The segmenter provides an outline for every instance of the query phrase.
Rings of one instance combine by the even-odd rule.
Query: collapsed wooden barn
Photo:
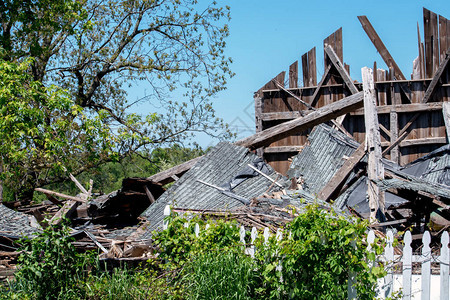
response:
[[[145,261],[151,253],[151,231],[163,228],[164,210],[167,205],[175,206],[173,211],[235,217],[244,226],[270,227],[274,232],[276,227],[293,219],[287,206],[301,207],[309,203],[319,203],[322,209],[334,209],[347,216],[352,214],[371,219],[378,228],[394,227],[399,230],[413,228],[413,240],[419,240],[428,225],[433,224],[436,237],[450,227],[450,132],[449,99],[450,21],[424,8],[424,39],[418,34],[419,57],[414,61],[414,72],[408,80],[399,68],[366,16],[358,17],[364,29],[390,70],[379,70],[374,62],[372,76],[369,69],[364,69],[363,83],[355,82],[349,75],[349,66],[343,62],[342,27],[324,40],[325,71],[318,82],[315,47],[302,56],[302,85],[299,84],[299,62],[290,65],[288,76],[283,71],[254,94],[256,133],[233,144],[221,143],[205,155],[149,177],[125,179],[121,190],[93,198],[92,188],[86,189],[71,175],[81,192],[80,196],[71,196],[43,189],[38,190],[48,195],[49,201],[33,207],[17,207],[10,203],[11,211],[1,204],[0,250],[16,250],[15,240],[28,229],[30,234],[46,224],[42,215],[51,216],[50,223],[57,223],[61,217],[70,217],[78,247],[83,249],[98,247],[106,258],[125,258],[136,257]],[[177,181],[166,190],[164,185]],[[24,213],[16,213],[11,210],[16,209]]]
[[[366,16],[358,17],[365,31],[389,69],[387,70],[378,69],[376,63],[373,63],[375,88],[377,97],[377,110],[383,150],[383,156],[401,165],[405,165],[448,143],[448,131],[443,114],[447,112],[450,93],[448,59],[448,50],[450,46],[450,21],[424,8],[424,36],[422,40],[418,29],[419,56],[414,62],[414,70],[410,80],[402,72]],[[299,61],[290,64],[288,75],[283,71],[258,90],[255,94],[255,107],[256,131],[261,132],[290,120],[306,115],[320,108],[362,91],[362,84],[353,80],[349,75],[350,66],[344,62],[342,27],[326,38],[323,43],[325,61],[323,76],[319,81],[317,77],[316,47],[301,56],[302,87],[299,83]],[[271,140],[258,149],[258,153],[278,172],[285,174],[289,167],[291,157],[300,151],[307,141],[307,137],[313,126],[309,126],[303,130],[297,130],[280,139]],[[332,121],[335,126],[361,143],[365,140],[364,108],[358,108]]]

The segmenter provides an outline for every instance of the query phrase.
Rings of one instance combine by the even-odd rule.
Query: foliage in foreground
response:
[[[367,226],[366,222],[356,219],[350,220],[333,212],[319,209],[315,206],[310,206],[301,214],[290,223],[286,229],[290,231],[290,235],[285,233],[283,238],[279,242],[275,236],[271,236],[266,246],[261,238],[258,242],[256,256],[258,267],[262,275],[261,282],[258,289],[262,298],[281,299],[347,299],[348,280],[349,274],[357,274],[355,286],[360,299],[375,299],[375,288],[376,280],[384,274],[383,268],[377,266],[369,267],[375,260],[375,253],[369,253],[364,242],[366,236]],[[381,246],[373,245],[374,251],[381,251]]]
[[[385,274],[381,267],[370,267],[375,260],[376,253],[368,253],[364,241],[366,233],[366,224],[358,220],[348,220],[333,213],[321,210],[316,206],[310,206],[285,229],[291,231],[278,241],[274,235],[266,244],[260,233],[256,245],[256,257],[252,258],[245,254],[245,246],[240,242],[239,229],[236,223],[225,220],[212,220],[204,221],[194,217],[187,227],[185,217],[170,216],[169,228],[153,236],[160,249],[160,263],[139,271],[116,270],[111,274],[87,270],[92,264],[89,255],[76,253],[68,238],[66,229],[58,231],[47,229],[28,244],[25,254],[21,258],[20,270],[6,295],[10,298],[57,299],[77,298],[90,299],[347,299],[348,273],[355,273],[359,299],[374,299],[376,279]],[[195,223],[199,223],[201,229],[198,237],[195,232]],[[371,245],[377,252],[381,246]],[[53,286],[42,285],[45,281]],[[209,228],[203,229],[207,223]]]

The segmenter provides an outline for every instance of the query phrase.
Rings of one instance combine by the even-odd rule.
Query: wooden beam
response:
[[[69,174],[70,179],[75,183],[75,184],[82,193],[87,195],[88,193],[88,192],[76,178],[70,173]]]
[[[442,102],[433,102],[429,103],[421,103],[407,104],[389,105],[377,106],[377,114],[389,114],[393,109],[398,113],[407,113],[423,111],[431,111],[442,110]],[[352,115],[364,115],[364,109],[362,108],[348,114]]]
[[[352,94],[354,94],[358,93],[358,90],[354,84],[351,78],[345,69],[342,63],[339,59],[338,57],[331,46],[327,46],[325,49],[326,54],[327,54],[334,66],[337,70],[339,73]]]
[[[198,162],[204,156],[200,156],[200,157],[195,158],[186,162],[161,172],[151,176],[146,179],[152,181],[155,183],[159,183],[163,185],[167,184],[174,181],[175,180],[171,177],[175,174],[178,178],[179,177],[186,172]]]
[[[312,99],[311,104],[311,106],[315,107],[317,102],[319,98],[318,96],[321,88],[322,88],[324,83],[325,83],[326,79],[328,76],[332,66],[330,65],[326,68],[321,80],[315,90],[311,98]]]
[[[342,99],[320,108],[303,117],[298,118],[272,127],[236,142],[236,145],[252,148],[254,149],[271,143],[272,142],[313,127],[316,125],[329,121],[343,114],[345,114],[363,105],[363,92],[358,93]]]
[[[347,178],[350,173],[354,168],[359,161],[363,158],[366,152],[365,149],[365,143],[362,143],[356,150],[349,159],[346,160],[342,166],[334,175],[328,182],[322,190],[318,193],[318,198],[327,202],[330,198],[344,182]]]
[[[277,81],[274,78],[273,80],[274,84],[280,89],[282,90],[298,101],[303,105],[310,109],[314,109],[312,106],[305,101],[301,99],[301,98],[294,94],[290,91],[287,89]],[[301,110],[300,113],[302,115],[303,115]]]
[[[366,131],[366,145],[368,153],[368,166],[367,170],[369,182],[368,183],[368,190],[370,213],[370,222],[373,223],[377,222],[377,217],[378,213],[384,214],[385,209],[384,192],[379,189],[376,183],[378,181],[384,179],[384,167],[382,163],[381,141],[379,128],[378,117],[376,110],[376,98],[374,86],[372,69],[365,67],[362,70],[362,74],[364,97],[365,125]]]
[[[391,134],[390,141],[395,141],[398,137],[398,115],[396,111],[392,110],[390,114],[390,128]],[[399,162],[400,156],[400,152],[398,147],[393,147],[395,148],[392,148],[390,153],[391,157],[391,160],[398,164]]]
[[[422,98],[422,103],[426,103],[430,100],[433,93],[441,77],[447,66],[450,59],[450,50],[448,50],[446,54],[446,56],[444,60],[439,66],[435,74],[434,75],[432,80],[426,91],[423,100]]]
[[[406,147],[424,145],[426,145],[447,144],[447,140],[446,137],[425,137],[427,138],[410,139],[401,141],[398,145],[400,147]],[[387,147],[391,145],[390,142],[383,142],[381,143],[382,147]]]
[[[275,84],[282,90],[287,93],[292,97],[310,109],[314,111],[317,109],[313,107],[299,97],[294,94],[290,91],[283,87],[282,85],[275,81]],[[342,120],[341,122],[337,122],[336,120],[331,120],[331,121],[337,129],[338,129],[343,133],[349,137],[352,138],[354,137],[349,133],[347,131],[341,124],[342,124]],[[304,114],[301,110],[299,115],[304,116]]]
[[[302,115],[300,111],[287,111],[286,112],[282,112],[262,113],[261,116],[261,120],[264,121],[286,120],[291,120],[302,116]],[[256,132],[260,132],[262,130],[260,130]]]
[[[147,196],[151,204],[152,204],[156,201],[153,195],[150,191],[146,185],[144,185],[144,188]]]
[[[71,214],[75,211],[78,204],[78,202],[73,200],[68,200],[63,206],[50,220],[49,223],[51,225],[56,225],[60,223],[65,217],[70,217]]]
[[[35,191],[42,192],[42,193],[63,198],[74,201],[84,203],[88,202],[87,201],[87,200],[72,196],[61,193],[56,192],[49,190],[41,188],[36,188]]]
[[[444,102],[442,108],[443,117],[445,125],[447,138],[448,143],[450,143],[450,103],[448,102]]]
[[[370,22],[366,16],[357,16],[363,28],[371,41],[378,51],[388,67],[392,67],[394,70],[394,76],[398,79],[403,80],[407,80],[403,74],[393,58],[380,38]]]
[[[275,147],[268,147],[264,149],[264,152],[267,153],[286,153],[293,152],[291,153],[297,152],[297,153],[301,151],[304,147],[305,146],[277,146]]]

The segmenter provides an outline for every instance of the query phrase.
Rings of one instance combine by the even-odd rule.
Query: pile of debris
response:
[[[297,75],[293,64],[288,88],[284,88],[284,76],[278,76],[256,93],[255,101],[257,133],[235,143],[221,142],[205,155],[147,178],[128,178],[123,180],[122,188],[107,195],[92,194],[92,181],[88,190],[71,175],[71,179],[80,190],[80,194],[72,196],[44,189],[35,189],[47,195],[48,201],[38,204],[25,206],[18,203],[0,203],[0,276],[9,275],[3,269],[13,269],[17,255],[17,240],[24,236],[32,237],[46,226],[59,224],[64,217],[70,220],[75,245],[82,250],[98,249],[102,258],[112,264],[123,260],[138,262],[153,257],[152,233],[162,229],[165,209],[169,204],[174,212],[196,214],[205,217],[233,219],[247,228],[268,228],[273,232],[290,222],[306,205],[314,203],[323,209],[332,209],[344,216],[368,219],[381,236],[387,227],[403,231],[411,228],[414,240],[419,241],[425,229],[431,229],[435,237],[450,227],[450,121],[448,100],[450,51],[441,51],[440,65],[433,68],[432,78],[425,79],[421,70],[420,88],[426,87],[421,99],[417,100],[407,85],[418,82],[397,81],[403,76],[390,56],[385,61],[391,69],[392,81],[376,81],[377,75],[367,68],[363,68],[363,84],[354,82],[347,73],[348,66],[342,63],[342,50],[337,39],[327,38],[325,47],[326,71],[320,83],[315,86],[305,86],[303,91],[297,87]],[[446,127],[445,146],[439,147],[423,139],[417,140],[431,150],[424,156],[407,164],[400,165],[400,146],[408,147],[413,143],[405,138],[422,111],[435,113],[436,108],[442,109],[442,122],[435,122],[438,129]],[[274,112],[263,112],[263,100],[284,102],[290,111]],[[339,101],[320,94],[332,76],[333,80],[327,88],[338,90]],[[402,129],[398,131],[397,113],[415,113]],[[388,130],[379,120],[386,120],[378,114],[390,112],[392,126]],[[389,83],[393,98],[379,93]],[[370,28],[367,18],[360,17],[360,21]],[[430,139],[442,144],[442,137]],[[390,135],[390,142],[381,139],[385,135]],[[344,121],[346,115],[352,115],[352,119]],[[373,27],[368,36],[375,36]],[[384,48],[384,44],[376,42],[377,46]],[[295,144],[276,144],[291,141]],[[166,191],[165,185],[174,182]],[[312,78],[310,72],[303,79]],[[358,127],[362,121],[365,127]]]

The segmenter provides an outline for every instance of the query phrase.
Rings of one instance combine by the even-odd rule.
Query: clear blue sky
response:
[[[318,78],[319,81],[323,73],[323,40],[340,27],[343,27],[344,62],[350,65],[352,78],[361,81],[360,69],[365,66],[372,67],[375,60],[378,67],[386,70],[386,66],[367,36],[357,18],[360,15],[366,15],[406,77],[409,78],[412,71],[412,62],[418,56],[417,35],[417,21],[419,24],[423,41],[423,7],[450,19],[450,6],[448,0],[418,1],[395,0],[387,1],[383,0],[375,1],[362,0],[356,1],[332,1],[328,0],[314,1],[232,0],[223,2],[231,7],[230,36],[227,41],[227,54],[235,60],[231,67],[236,74],[229,82],[227,90],[221,92],[214,101],[217,116],[222,118],[238,131],[238,139],[254,133],[254,118],[253,93],[281,71],[287,71],[290,64],[297,60],[301,70],[301,55],[316,46]],[[205,136],[199,136],[197,140],[201,146],[209,146],[218,143]]]

